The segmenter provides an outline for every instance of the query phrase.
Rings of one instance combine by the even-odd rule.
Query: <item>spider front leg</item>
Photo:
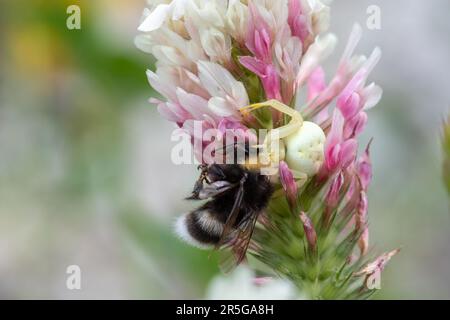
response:
[[[291,119],[288,124],[271,130],[266,137],[262,146],[265,153],[269,158],[273,158],[272,160],[276,161],[284,158],[284,149],[281,155],[280,152],[280,144],[282,149],[285,148],[281,140],[299,131],[303,124],[303,119],[300,113],[294,109],[276,100],[270,100],[265,102],[253,104],[242,108],[240,110],[243,115],[247,115],[248,113],[263,107],[270,107],[291,117]]]
[[[262,151],[260,155],[271,163],[277,164],[281,160],[285,160],[288,164],[290,168],[299,172],[299,178],[302,182],[306,180],[305,176],[301,173],[311,176],[317,173],[324,160],[324,146],[326,137],[321,127],[312,122],[304,121],[300,113],[293,109],[276,100],[269,100],[269,101],[250,105],[239,110],[245,115],[254,110],[264,107],[270,107],[283,113],[291,117],[289,123],[278,128],[272,129],[266,137],[262,146]]]
[[[282,103],[277,100],[272,99],[265,102],[253,104],[242,108],[241,107],[240,111],[244,116],[251,112],[260,108],[265,107],[270,107],[282,113],[286,114],[291,117],[291,119],[288,124],[271,130],[270,132],[270,136],[275,138],[282,139],[296,132],[302,127],[303,123],[303,119],[300,113],[296,110]]]

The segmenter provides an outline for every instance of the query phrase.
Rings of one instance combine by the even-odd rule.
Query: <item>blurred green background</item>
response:
[[[135,48],[133,42],[145,0],[7,0],[0,3],[0,298],[203,298],[209,281],[219,272],[215,261],[209,254],[183,244],[173,235],[171,226],[175,217],[193,207],[182,198],[190,191],[196,172],[193,166],[174,166],[170,160],[172,124],[164,121],[146,100],[153,94],[146,81],[145,70],[152,66],[152,59]],[[450,298],[450,219],[448,199],[441,178],[442,159],[439,140],[441,123],[450,108],[449,61],[450,3],[444,0],[426,1],[356,1],[345,0],[332,3],[332,31],[338,35],[340,42],[335,54],[325,66],[331,77],[354,20],[365,26],[367,6],[374,4],[381,8],[382,30],[365,30],[358,51],[368,54],[375,45],[382,46],[383,58],[370,78],[383,86],[385,93],[382,102],[369,113],[370,122],[362,141],[366,142],[373,136],[374,180],[369,193],[371,242],[381,252],[401,245],[403,251],[387,266],[382,279],[383,289],[376,298]],[[82,271],[82,291],[66,289],[66,266],[78,264]],[[66,8],[73,3],[81,7],[82,30],[66,29]]]

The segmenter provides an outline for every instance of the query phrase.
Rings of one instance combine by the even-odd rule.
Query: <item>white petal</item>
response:
[[[146,53],[152,54],[152,51],[154,43],[152,42],[152,38],[147,35],[149,34],[141,34],[137,36],[136,35],[134,42],[136,47],[140,50]]]
[[[189,69],[191,67],[191,63],[182,53],[182,52],[170,46],[154,45],[153,48],[153,54],[160,64],[177,66],[181,66]]]
[[[247,31],[248,21],[248,8],[239,0],[230,0],[229,3],[227,12],[226,16],[226,20],[227,28],[229,32],[236,40],[241,42],[245,41]]]
[[[230,60],[231,56],[231,38],[215,28],[210,28],[208,29],[201,30],[201,40],[202,46],[209,57],[220,62],[225,62]]]
[[[198,28],[216,27],[220,29],[224,28],[225,24],[224,20],[225,16],[226,5],[226,1],[221,0],[218,2],[214,0],[207,1],[188,1],[186,6],[187,16],[189,16],[189,20]]]
[[[151,71],[152,70],[147,70],[147,72],[146,72],[148,80],[150,84],[153,88],[167,99],[174,101],[177,101],[177,98],[175,90],[176,87],[173,86],[173,84],[169,84],[163,79],[161,79],[160,75]]]
[[[331,54],[337,42],[336,36],[332,34],[327,34],[323,36],[318,36],[315,41],[308,49],[304,56],[303,56],[297,78],[297,84],[300,88],[306,80],[314,69],[318,66],[320,62]]]
[[[208,103],[208,107],[212,112],[218,116],[223,117],[228,117],[236,114],[236,109],[228,103],[226,99],[218,97],[214,97],[210,99]]]
[[[363,67],[367,71],[367,75],[371,73],[371,72],[379,61],[380,61],[381,57],[381,49],[378,47],[376,47],[370,56],[364,64]]]
[[[256,285],[254,280],[256,275],[249,268],[242,264],[230,274],[217,276],[211,282],[207,291],[207,298],[215,300],[231,300],[252,299],[261,300],[276,299],[280,300],[287,299],[293,299],[300,298],[296,288],[289,281],[275,278],[268,280],[264,285]]]
[[[355,49],[361,38],[362,34],[362,29],[360,25],[356,23],[357,24],[354,24],[350,35],[348,41],[341,59],[341,63],[346,63],[351,57],[352,56]]]
[[[157,106],[157,108],[158,112],[167,120],[173,122],[178,122],[180,119],[163,103],[162,103]]]
[[[167,4],[160,4],[147,16],[138,28],[138,30],[144,32],[148,32],[156,30],[160,28],[167,19],[169,15],[171,10],[171,6]]]
[[[313,33],[317,35],[328,30],[330,25],[330,8],[327,6],[323,6],[323,5],[316,11],[315,11],[312,18],[313,22]]]
[[[183,17],[185,13],[185,9],[187,4],[189,0],[175,0],[172,2],[173,8],[172,16],[173,20],[179,20]]]
[[[364,55],[353,55],[349,61],[348,66],[348,72],[351,74],[353,74],[357,72],[364,64],[367,60],[367,57]]]
[[[182,105],[184,109],[186,109],[194,118],[199,120],[203,120],[205,114],[209,113],[208,105],[208,101],[194,94],[187,93],[187,92],[180,88],[176,91],[178,99]]]
[[[248,96],[243,84],[235,79],[228,70],[218,64],[205,61],[198,62],[199,78],[203,85],[212,96],[226,99],[230,97],[232,98],[237,108],[242,107],[248,104]]]
[[[382,92],[383,94],[382,88],[377,85],[373,83],[371,83],[371,84],[362,90],[362,94],[365,100],[364,110],[365,109],[369,109],[373,107],[378,104],[382,97]]]

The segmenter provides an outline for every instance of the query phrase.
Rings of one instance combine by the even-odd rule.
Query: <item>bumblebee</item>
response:
[[[176,225],[176,230],[180,237],[189,243],[201,248],[213,247],[218,248],[224,245],[231,245],[237,263],[241,262],[244,258],[258,217],[266,208],[274,190],[268,176],[260,174],[259,170],[250,170],[241,165],[235,164],[213,164],[200,166],[201,170],[200,177],[196,182],[192,194],[188,199],[197,200],[209,199],[203,205],[178,219]]]

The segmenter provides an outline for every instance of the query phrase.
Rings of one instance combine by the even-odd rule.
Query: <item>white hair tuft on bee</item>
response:
[[[188,244],[201,249],[211,249],[213,245],[209,245],[201,242],[195,239],[190,233],[188,229],[188,225],[187,218],[189,214],[183,214],[183,215],[176,219],[174,226],[175,233],[177,234],[179,238]]]

